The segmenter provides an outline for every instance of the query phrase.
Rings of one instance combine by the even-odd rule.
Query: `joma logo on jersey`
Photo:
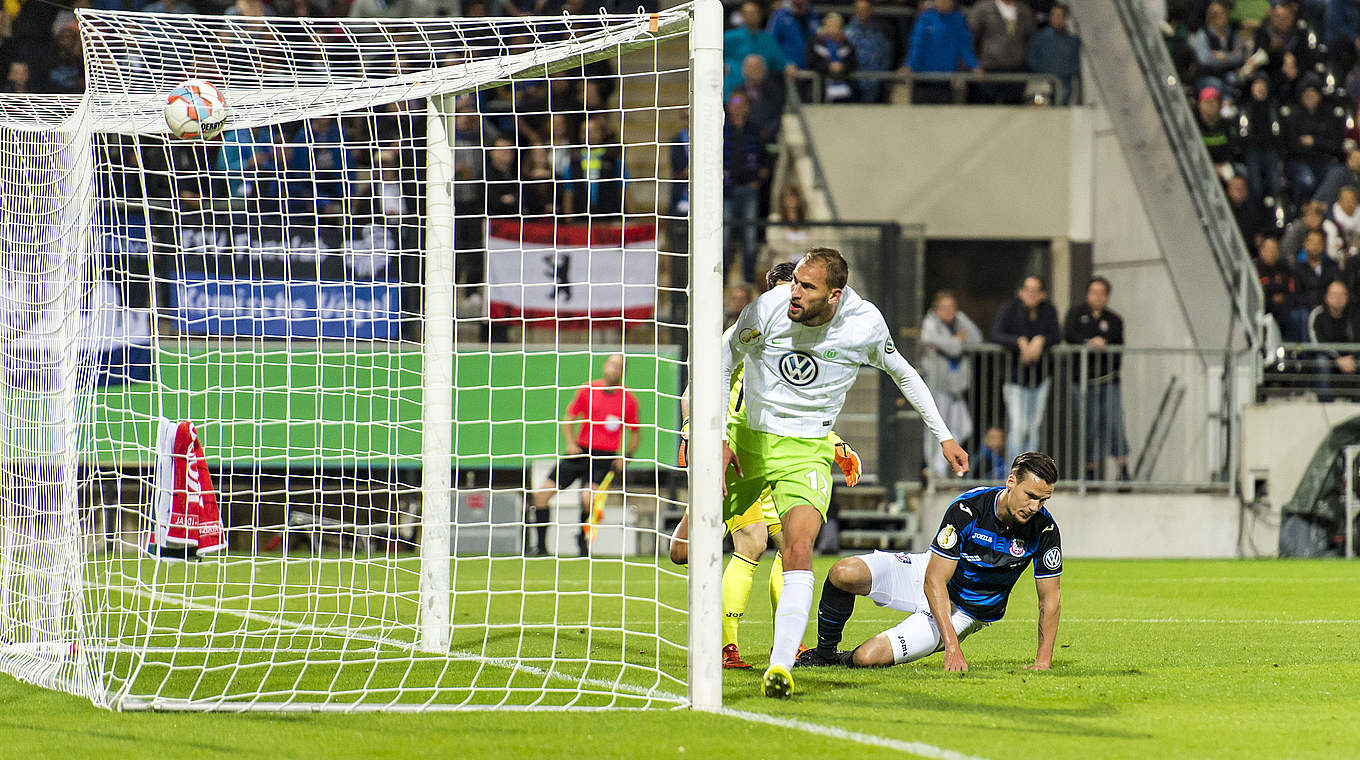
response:
[[[785,354],[779,361],[779,370],[782,377],[791,384],[797,387],[804,387],[814,382],[819,374],[818,366],[814,357],[805,351],[792,351]]]

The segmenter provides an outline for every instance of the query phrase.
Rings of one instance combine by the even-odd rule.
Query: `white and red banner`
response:
[[[488,221],[487,238],[488,317],[494,319],[556,320],[559,327],[588,327],[602,320],[648,320],[655,314],[658,258],[655,223],[577,225],[553,222],[521,222],[517,220],[495,219]]]
[[[226,548],[224,527],[220,514],[213,485],[196,428],[188,421],[179,422],[161,421],[158,433],[154,496],[152,506],[151,529],[147,547],[148,552],[161,559],[176,560],[200,559]]]

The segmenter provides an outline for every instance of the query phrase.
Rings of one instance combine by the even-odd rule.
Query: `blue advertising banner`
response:
[[[305,281],[274,279],[233,280],[218,279],[203,273],[185,272],[174,287],[172,308],[180,331],[190,334],[273,338],[395,340],[400,338],[401,295],[399,282]]]

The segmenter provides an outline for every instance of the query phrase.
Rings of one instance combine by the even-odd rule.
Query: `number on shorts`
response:
[[[818,492],[825,498],[829,496],[830,481],[817,469],[807,471],[806,475],[813,490]]]

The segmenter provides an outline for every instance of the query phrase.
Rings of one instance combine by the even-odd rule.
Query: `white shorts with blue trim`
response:
[[[875,551],[870,554],[858,556],[870,569],[871,587],[868,597],[878,605],[910,614],[905,620],[884,632],[893,648],[894,664],[900,664],[920,659],[943,649],[943,641],[924,592],[925,571],[931,555],[927,552],[912,554]],[[960,641],[990,624],[975,619],[951,604],[951,623]]]

